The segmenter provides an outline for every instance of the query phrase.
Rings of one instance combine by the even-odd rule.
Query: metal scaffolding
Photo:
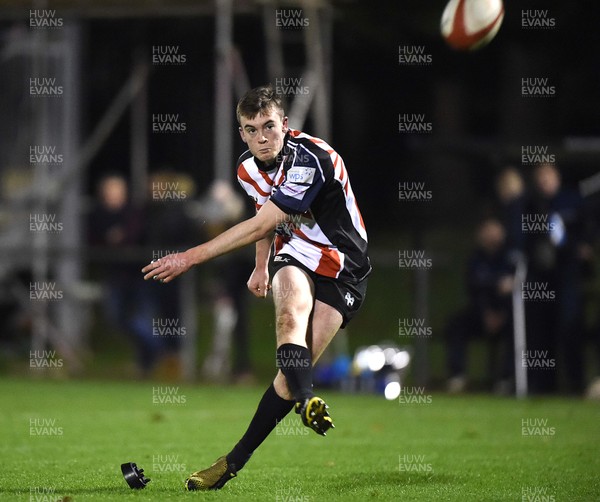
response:
[[[31,351],[41,351],[50,346],[64,358],[70,371],[77,372],[82,368],[82,357],[86,348],[88,322],[86,305],[94,295],[90,295],[83,276],[84,267],[89,258],[83,255],[82,201],[84,181],[90,164],[125,113],[129,112],[131,125],[130,164],[133,201],[140,205],[143,201],[147,184],[149,159],[147,129],[148,107],[147,88],[151,69],[139,50],[132,56],[135,63],[128,78],[88,137],[80,137],[82,104],[81,73],[86,25],[79,21],[85,18],[96,18],[166,16],[215,16],[215,94],[214,179],[232,182],[233,144],[232,140],[234,96],[238,97],[250,87],[243,61],[233,42],[235,15],[253,13],[265,32],[268,79],[285,75],[284,54],[289,44],[301,45],[307,63],[301,75],[311,92],[294,97],[289,114],[291,127],[302,128],[308,117],[312,117],[316,134],[330,139],[331,40],[332,24],[331,7],[328,2],[305,0],[285,3],[285,8],[299,7],[310,21],[310,29],[301,33],[282,30],[275,25],[275,11],[284,7],[279,2],[235,2],[231,0],[216,0],[212,2],[142,2],[137,6],[120,7],[112,3],[95,2],[93,6],[80,6],[78,2],[65,1],[51,3],[66,19],[61,30],[33,30],[17,32],[2,49],[1,66],[19,59],[23,64],[23,78],[29,65],[33,77],[55,76],[65,89],[61,99],[40,98],[30,103],[29,123],[23,124],[21,142],[1,145],[10,152],[4,158],[19,158],[24,145],[53,145],[65,156],[60,172],[51,174],[48,169],[35,169],[28,187],[9,201],[4,209],[9,212],[46,214],[53,211],[64,228],[56,237],[43,232],[30,233],[23,227],[23,219],[16,219],[4,227],[0,236],[0,246],[5,252],[6,259],[0,271],[3,280],[10,281],[12,269],[25,268],[31,270],[33,284],[48,284],[52,279],[56,287],[63,290],[63,300],[54,304],[28,301],[29,292],[15,285],[9,289],[33,315]],[[188,328],[186,339],[182,346],[183,376],[189,380],[195,378],[196,308],[193,300],[194,282],[191,274],[189,279],[179,281],[183,295],[182,316]],[[0,13],[3,18],[20,22],[30,14],[31,2],[15,2]],[[47,9],[50,2],[41,2],[33,8]]]

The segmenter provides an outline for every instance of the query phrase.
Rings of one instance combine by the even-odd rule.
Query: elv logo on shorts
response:
[[[314,179],[316,168],[313,167],[295,166],[288,170],[287,175],[287,180],[294,183],[302,183],[311,184]]]

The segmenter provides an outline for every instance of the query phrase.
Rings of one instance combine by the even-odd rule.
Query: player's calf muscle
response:
[[[276,393],[282,398],[288,400],[292,400],[293,398],[288,386],[287,381],[283,373],[279,370],[273,382]]]

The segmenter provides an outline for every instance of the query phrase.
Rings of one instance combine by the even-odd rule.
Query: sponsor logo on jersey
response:
[[[293,183],[305,183],[309,184],[313,182],[316,168],[310,167],[298,166],[294,166],[288,170],[287,175],[287,180]]]

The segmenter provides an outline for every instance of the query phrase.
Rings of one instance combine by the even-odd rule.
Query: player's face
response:
[[[285,135],[288,131],[287,118],[280,115],[277,110],[273,109],[267,114],[260,114],[251,119],[243,116],[241,118],[240,134],[243,141],[247,144],[250,151],[257,159],[268,164],[276,160],[277,156],[283,147]]]

